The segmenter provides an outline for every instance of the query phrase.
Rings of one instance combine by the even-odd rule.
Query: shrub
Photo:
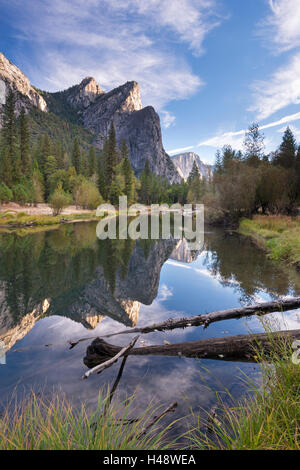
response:
[[[85,209],[90,209],[92,210],[97,208],[102,201],[101,196],[95,184],[89,181],[83,181],[79,185],[74,192],[74,201],[76,205],[81,207]]]
[[[53,215],[56,216],[61,213],[62,210],[71,203],[71,199],[69,195],[62,189],[62,185],[60,183],[54,192],[50,197],[49,204],[53,211]]]

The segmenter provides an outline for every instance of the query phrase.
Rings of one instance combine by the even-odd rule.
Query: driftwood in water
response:
[[[110,355],[108,359],[106,356],[105,360],[98,364],[90,370],[85,373],[82,379],[86,379],[91,375],[95,373],[100,373],[107,368],[108,368],[118,361],[119,358],[123,356],[128,355],[130,351],[134,346],[139,338],[139,336],[136,336],[127,346],[122,348],[118,348],[118,351],[112,356]]]
[[[295,340],[300,339],[300,329],[292,331],[283,331],[275,333],[246,335],[240,335],[231,337],[211,338],[203,340],[166,345],[159,345],[143,347],[138,347],[130,350],[125,353],[127,355],[145,355],[176,356],[193,357],[209,359],[218,359],[236,361],[242,361],[255,362],[256,351],[257,347],[266,354],[273,349],[277,341],[291,343]],[[106,361],[108,357],[115,357],[123,348],[110,344],[97,337],[87,349],[86,355],[84,359],[84,363],[88,368],[93,368]]]
[[[124,330],[103,336],[107,338],[122,334],[142,333],[143,334],[149,333],[155,331],[162,331],[171,330],[179,328],[184,328],[203,325],[206,328],[212,323],[230,319],[237,319],[253,315],[263,315],[275,312],[283,312],[300,308],[300,297],[263,303],[249,306],[226,310],[218,311],[202,315],[178,319],[170,319],[164,322],[143,327]]]

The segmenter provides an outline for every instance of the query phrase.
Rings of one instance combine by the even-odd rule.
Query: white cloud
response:
[[[167,151],[168,154],[170,155],[174,155],[189,151],[190,150],[194,149],[194,147],[192,146],[186,146],[188,147],[179,148]]]
[[[298,49],[290,59],[270,76],[265,79],[254,83],[253,88],[254,105],[248,110],[256,112],[258,119],[265,119],[279,110],[291,105],[300,104],[300,55],[299,51],[300,43],[300,0],[269,0],[270,13],[266,19],[260,23],[260,35],[263,36],[265,45],[270,48],[276,53],[281,53],[295,49]]]
[[[300,53],[297,53],[286,66],[282,67],[274,73],[269,80],[256,82],[253,87],[255,94],[255,103],[249,110],[257,112],[258,119],[264,119],[275,113],[277,111],[291,104],[300,104]]]
[[[231,132],[226,132],[203,141],[198,144],[197,147],[207,146],[210,147],[219,148],[224,146],[225,145],[230,145],[234,148],[239,150],[242,149],[244,140],[245,130],[241,130],[243,131]]]
[[[265,35],[269,41],[271,39],[272,43],[276,45],[277,50],[280,52],[292,49],[300,45],[300,4],[299,0],[269,0],[269,5],[271,10],[271,14],[267,18],[262,24],[264,37]]]
[[[166,284],[162,284],[162,286],[160,288],[160,293],[158,299],[158,301],[162,302],[173,296],[173,292]]]
[[[217,9],[216,0],[141,0],[118,0],[110,3],[110,7],[116,11],[124,10],[139,14],[152,22],[153,25],[160,28],[166,28],[166,34],[175,33],[177,39],[188,44],[191,50],[198,55],[202,52],[202,44],[207,33],[212,29],[220,24],[220,17],[217,13]]]
[[[173,114],[168,111],[164,110],[161,111],[162,119],[162,123],[163,127],[167,129],[167,128],[171,127],[175,124],[176,118]]]
[[[87,75],[93,75],[104,89],[110,89],[130,80],[135,80],[140,83],[143,105],[152,105],[162,111],[168,102],[187,98],[194,94],[204,83],[191,69],[174,44],[179,43],[186,45],[196,54],[203,52],[203,42],[208,32],[219,23],[220,18],[216,12],[216,0],[137,0],[91,0],[87,2],[83,0],[43,0],[36,9],[36,2],[32,0],[25,2],[18,0],[12,0],[11,5],[19,12],[15,16],[14,27],[19,30],[23,40],[27,40],[37,48],[37,58],[31,68],[27,67],[32,81],[38,86],[52,91],[65,88],[79,82]],[[169,126],[174,123],[174,116],[165,110],[163,117],[164,125]],[[41,63],[38,68],[35,63]]]
[[[220,148],[226,145],[231,145],[235,149],[242,150],[246,129],[244,129],[237,131],[220,133],[193,146],[186,147],[181,149],[176,149],[167,153],[174,154],[205,146],[216,148]],[[285,116],[280,119],[261,126],[259,128],[261,131],[272,128],[280,126],[286,124],[282,131],[284,131],[288,125],[295,130],[295,137],[298,138],[297,129],[289,124],[295,121],[300,120],[300,112],[289,115]],[[271,141],[268,139],[266,139],[266,145],[267,147],[271,145]],[[282,132],[281,128],[278,132]]]

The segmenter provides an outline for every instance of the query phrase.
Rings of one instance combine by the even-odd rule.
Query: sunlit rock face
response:
[[[81,110],[86,108],[96,101],[99,96],[104,94],[104,92],[96,81],[93,77],[86,77],[81,83],[70,88],[61,93],[70,106],[76,109]]]
[[[6,351],[10,350],[16,343],[27,335],[32,329],[37,321],[43,317],[47,312],[50,305],[48,299],[46,299],[35,307],[34,307],[32,311],[23,316],[17,323],[5,300],[5,287],[4,283],[1,283],[0,290],[0,340],[4,343]]]
[[[27,77],[18,67],[13,64],[0,52],[0,111],[4,104],[9,91],[12,90],[15,92],[16,104],[16,112],[19,113],[23,108],[27,113],[32,106],[38,107],[41,111],[47,111],[47,104],[43,97],[32,87]]]
[[[193,167],[195,162],[200,172],[201,177],[207,180],[211,177],[212,173],[212,166],[204,163],[202,161],[198,155],[192,152],[188,152],[190,153],[185,153],[176,155],[172,157],[172,161],[176,168],[180,176],[185,180],[187,180]]]
[[[172,253],[170,257],[172,259],[181,262],[187,263],[191,263],[195,261],[198,257],[200,253],[200,250],[194,251],[191,250],[188,242],[186,239],[182,239],[180,240],[179,240],[176,247]]]

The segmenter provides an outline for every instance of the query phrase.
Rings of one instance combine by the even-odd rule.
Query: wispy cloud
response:
[[[188,152],[188,151],[193,149],[195,147],[193,146],[186,146],[188,147],[179,148],[171,150],[168,150],[168,154],[170,155],[174,155],[179,154],[184,152]]]
[[[175,124],[176,118],[173,114],[168,111],[164,110],[162,110],[160,114],[161,114],[162,119],[162,123],[163,127],[167,129],[167,128],[171,127]]]
[[[276,46],[276,50],[279,52],[290,50],[300,45],[300,4],[299,0],[269,0],[269,5],[271,12],[265,20],[261,24],[260,32],[266,39],[269,42]]]
[[[243,146],[244,139],[247,129],[242,129],[238,131],[226,132],[220,133],[214,136],[200,142],[196,145],[170,151],[167,152],[172,155],[180,153],[193,149],[204,147],[221,148],[225,145],[231,145],[234,149],[241,150]],[[295,128],[289,124],[291,123],[300,120],[300,112],[285,116],[280,119],[261,126],[259,128],[261,131],[276,127],[281,126],[285,124],[290,126],[291,128],[295,130],[295,137],[300,139],[300,134],[298,135]],[[283,131],[287,128],[284,127],[277,131],[279,132]],[[266,145],[268,146],[270,142],[267,139]]]
[[[269,0],[270,13],[266,19],[260,23],[260,33],[263,37],[265,45],[273,50],[274,53],[281,53],[292,50],[298,49],[291,58],[287,59],[285,65],[276,70],[272,75],[265,80],[257,81],[253,86],[254,105],[249,108],[250,111],[256,112],[258,119],[265,119],[279,110],[291,105],[300,103],[300,55],[299,51],[300,43],[300,0]]]
[[[258,119],[264,119],[275,113],[275,112],[292,104],[300,104],[300,53],[296,53],[289,63],[278,70],[268,80],[256,82],[253,87],[255,99],[255,103],[249,110],[257,112]]]
[[[218,148],[222,147],[225,145],[231,145],[233,148],[238,149],[242,149],[244,139],[245,131],[246,130],[240,130],[242,131],[230,132],[226,132],[212,137],[201,142],[197,144],[197,147],[201,147],[205,146],[209,147]]]
[[[36,65],[29,70],[32,81],[40,87],[51,91],[68,87],[78,82],[86,75],[93,75],[104,89],[110,89],[129,80],[136,80],[140,83],[143,105],[153,105],[158,109],[164,111],[162,115],[165,127],[172,126],[175,118],[165,108],[170,101],[187,98],[194,94],[204,83],[191,69],[184,55],[179,54],[175,43],[180,43],[197,55],[203,53],[203,41],[210,30],[218,25],[220,20],[217,10],[217,0],[111,0],[72,0],[43,0],[37,9],[35,0],[22,1],[12,0],[9,7],[19,10],[13,27],[18,30],[22,39],[35,45],[40,66]]]

